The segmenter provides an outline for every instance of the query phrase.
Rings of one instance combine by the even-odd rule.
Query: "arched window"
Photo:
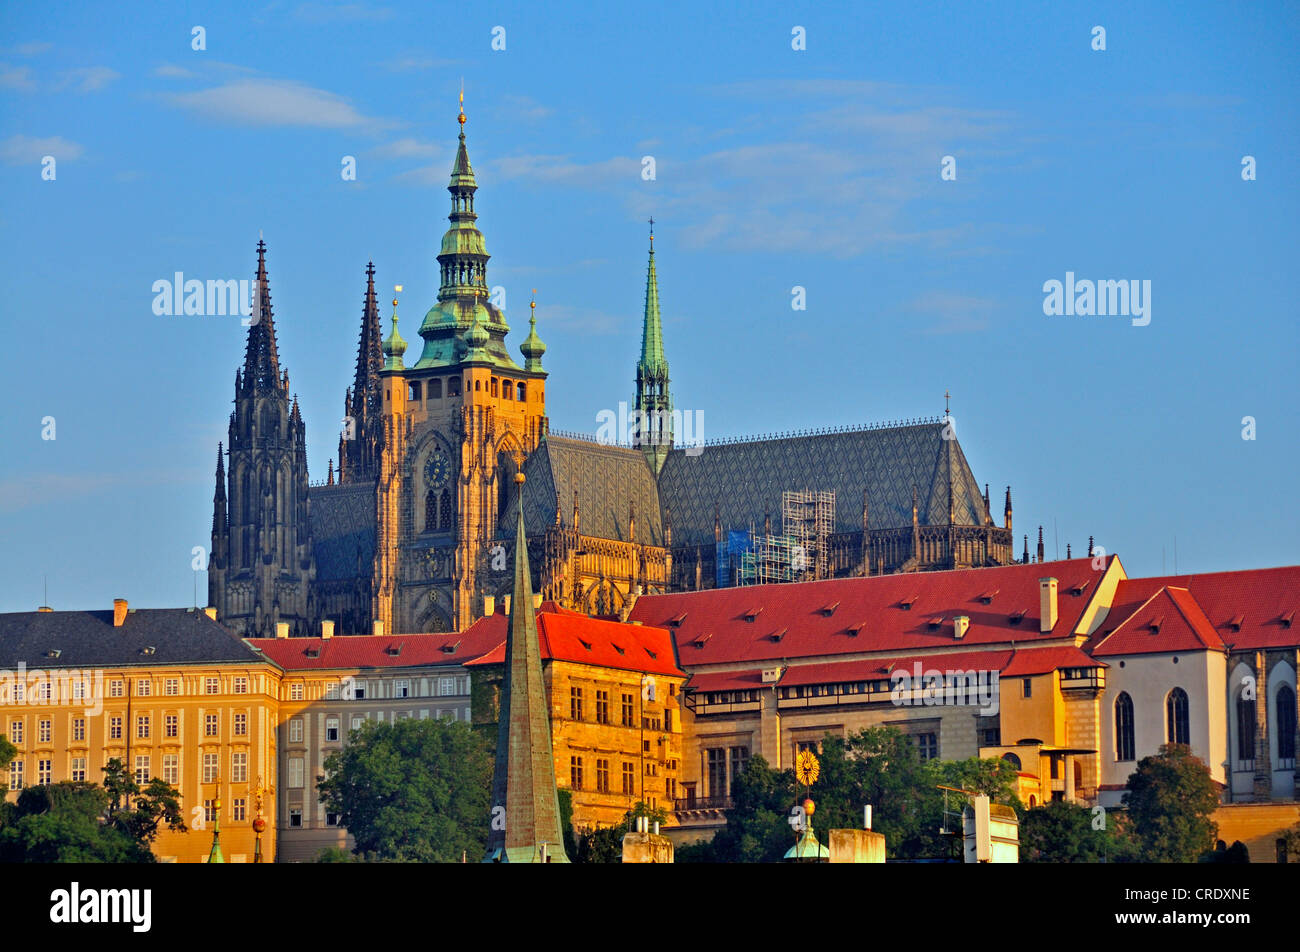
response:
[[[508,400],[512,400],[513,396],[513,389],[512,382],[508,380],[503,380],[501,386],[501,391],[503,399]]]
[[[459,377],[448,378],[448,397],[460,396],[461,392],[461,382]]]
[[[495,398],[499,396],[499,386],[497,378],[491,378],[491,396]]]
[[[1276,693],[1275,704],[1276,712],[1275,721],[1278,739],[1278,756],[1281,761],[1291,761],[1294,767],[1296,744],[1297,712],[1295,692],[1288,686],[1283,684]]]
[[[1189,705],[1188,696],[1182,688],[1176,687],[1168,695],[1166,701],[1166,734],[1168,743],[1175,744],[1190,744],[1189,716]]]
[[[439,528],[443,531],[451,531],[453,527],[453,518],[451,497],[448,490],[444,489],[441,494],[439,509]]]
[[[416,403],[421,402],[422,385],[420,381],[412,381],[409,386],[409,400]]]
[[[268,404],[263,406],[259,427],[259,436],[262,438],[267,438],[273,435],[276,429],[276,419],[277,415],[271,405]]]
[[[1256,713],[1255,700],[1245,697],[1243,692],[1238,695],[1237,706],[1238,746],[1237,758],[1241,761],[1248,761],[1253,764],[1255,756],[1256,732]]]
[[[1022,768],[1022,764],[1020,758],[1016,755],[1012,753],[1005,753],[1001,759],[1010,763],[1019,772]]]
[[[483,382],[480,380],[476,380],[474,389],[477,392],[482,390],[481,383]]]
[[[426,493],[425,508],[425,532],[434,531],[437,527],[437,502],[435,493],[431,490]]]
[[[1135,761],[1134,717],[1133,704],[1129,695],[1125,692],[1121,692],[1115,703],[1115,721],[1116,761]]]
[[[526,385],[523,381],[517,384],[517,400],[523,403],[526,399]]]
[[[429,380],[428,393],[428,399],[440,399],[442,396],[442,381],[438,379]]]

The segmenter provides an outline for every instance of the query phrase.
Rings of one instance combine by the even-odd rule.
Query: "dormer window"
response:
[[[668,625],[674,628],[679,628],[687,616],[687,612],[683,612],[668,621]]]
[[[912,606],[916,603],[918,596],[914,595],[900,600],[899,605],[901,610],[907,611],[911,610]]]
[[[1070,587],[1070,594],[1073,596],[1081,596],[1091,583],[1091,580],[1086,579]]]
[[[708,641],[712,637],[712,633],[706,633],[697,637],[692,643],[698,648],[702,648]]]
[[[936,616],[938,617],[933,617],[929,620],[928,624],[931,630],[934,630],[942,627],[944,620],[943,616]]]
[[[995,589],[983,593],[977,598],[983,605],[990,605],[994,598],[998,593],[999,589]]]
[[[774,632],[769,636],[773,642],[778,642],[782,641],[786,634],[788,629],[784,627]]]
[[[1235,632],[1239,632],[1244,624],[1244,616],[1240,614],[1236,615],[1227,622],[1227,626],[1231,628]]]
[[[820,609],[821,614],[826,617],[831,617],[839,604],[838,600]]]
[[[1022,609],[1012,613],[1009,617],[1009,624],[1019,624],[1025,617],[1028,610]]]
[[[744,617],[747,622],[753,622],[763,610],[763,606],[759,606],[749,609],[744,613]]]
[[[1158,634],[1163,624],[1163,616],[1159,616],[1159,617],[1152,619],[1147,626],[1152,634]]]

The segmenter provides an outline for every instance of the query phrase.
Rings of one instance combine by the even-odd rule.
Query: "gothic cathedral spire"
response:
[[[492,818],[485,860],[492,862],[568,862],[560,824],[549,712],[533,598],[523,515],[520,505],[515,538],[514,580],[506,648],[492,797]],[[523,473],[515,475],[516,488],[522,493]]]
[[[374,283],[375,269],[372,260],[366,268],[367,284],[363,300],[363,312],[354,379],[346,402],[344,428],[340,443],[339,483],[374,479],[377,475],[381,438],[380,414],[382,410],[379,375],[384,363],[381,338],[381,323]]]
[[[669,386],[669,367],[664,355],[654,248],[653,221],[651,217],[650,243],[644,307],[641,353],[636,369],[636,393],[635,408],[636,432],[633,438],[634,445],[640,446],[656,477],[661,470],[673,443],[672,407]]]

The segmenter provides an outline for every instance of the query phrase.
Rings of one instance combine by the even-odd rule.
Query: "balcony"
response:
[[[674,810],[678,815],[691,812],[722,811],[730,809],[733,805],[733,800],[729,797],[690,797],[674,800]]]

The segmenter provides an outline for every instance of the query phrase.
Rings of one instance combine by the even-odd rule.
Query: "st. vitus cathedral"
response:
[[[337,466],[322,485],[308,483],[305,426],[277,350],[264,243],[258,241],[255,308],[224,449],[218,447],[208,597],[223,622],[243,636],[273,637],[280,621],[295,635],[316,633],[321,620],[333,620],[338,633],[370,633],[378,621],[391,633],[463,630],[494,600],[511,592],[515,526],[522,507],[535,593],[574,609],[597,614],[625,614],[636,594],[800,579],[1007,564],[1015,560],[1009,487],[1001,526],[992,521],[987,485],[981,493],[949,422],[943,418],[697,445],[674,445],[674,418],[663,342],[652,234],[645,291],[640,358],[635,365],[635,427],[629,442],[563,437],[549,433],[543,354],[534,305],[516,363],[505,342],[511,327],[488,293],[486,248],[475,210],[476,181],[467,151],[462,110],[459,144],[450,177],[451,211],[439,252],[440,292],[418,328],[423,350],[409,365],[394,303],[391,331],[383,340],[372,264],[368,266],[355,378],[345,397]]]

